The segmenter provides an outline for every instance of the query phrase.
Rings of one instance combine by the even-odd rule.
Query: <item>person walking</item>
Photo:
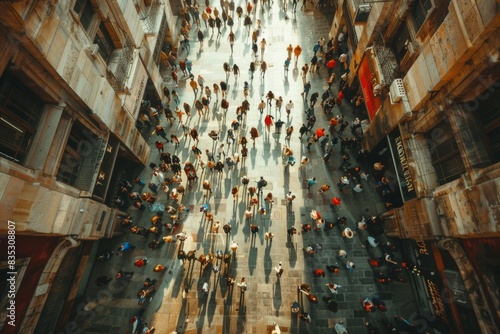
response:
[[[316,277],[325,277],[325,273],[323,269],[319,268],[318,268],[313,271],[313,275]]]
[[[295,63],[297,64],[299,56],[301,55],[302,49],[298,44],[294,49],[293,51],[295,56]]]
[[[293,104],[292,100],[289,100],[289,101],[285,106],[287,117],[288,119],[289,115],[290,117],[291,111],[294,107],[294,102]]]
[[[223,231],[224,231],[226,235],[230,235],[228,234],[230,233],[232,228],[231,229],[231,224],[230,226],[227,222],[223,227]]]
[[[309,80],[308,82],[304,84],[304,90],[301,94],[303,97],[305,101],[307,101],[308,95],[311,88],[311,84]]]
[[[353,187],[353,190],[358,193],[361,193],[362,191],[362,184],[358,183]]]
[[[293,201],[296,197],[294,194],[293,196],[291,191],[288,191],[290,192],[286,195],[287,205],[290,209],[292,207],[292,203]]]
[[[354,271],[355,268],[355,264],[351,261],[346,261],[346,267],[349,272],[350,272]]]
[[[160,141],[156,141],[155,144],[155,146],[158,150],[159,154],[160,154],[164,152],[164,144]]]
[[[180,60],[179,63],[179,67],[183,73],[183,75],[186,77],[190,75],[188,74],[185,60]]]
[[[264,120],[265,125],[268,132],[270,132],[271,127],[274,123],[273,119],[275,118],[269,114],[267,114]]]
[[[175,87],[178,87],[178,76],[175,69],[171,73],[172,80],[174,81],[175,85]],[[176,91],[171,92],[173,93]],[[175,97],[174,100],[175,102]]]
[[[339,255],[336,257],[338,261],[345,262],[347,259],[347,253],[344,249],[340,249],[338,253]]]
[[[264,79],[266,71],[267,71],[267,63],[264,61],[262,61],[261,64],[261,71],[262,79]]]
[[[211,98],[212,92],[209,86],[205,86],[205,94],[209,102],[211,102]]]
[[[299,171],[302,171],[304,167],[309,161],[309,159],[305,156],[303,156],[301,160],[301,164],[299,168]]]
[[[287,232],[288,237],[291,238],[293,237],[293,235],[297,234],[297,231],[295,227],[294,226],[290,226],[292,227],[288,229]]]
[[[309,72],[312,73],[316,73],[316,67],[318,62],[318,58],[315,53],[314,55],[310,61]]]
[[[261,59],[263,59],[263,57],[267,43],[265,38],[263,38],[260,43]]]
[[[251,138],[253,141],[253,145],[255,148],[255,142],[256,138],[260,137],[259,136],[259,134],[257,128],[253,127],[252,127],[250,131],[251,137]]]
[[[218,34],[217,36],[218,38],[221,34],[221,30],[220,29],[222,25],[222,20],[218,17],[216,17],[215,20],[215,26],[216,26],[218,30]]]
[[[306,79],[308,71],[308,64],[304,64],[301,70],[302,74],[301,75],[304,86],[306,83]]]
[[[235,78],[235,80],[236,82],[240,73],[240,71],[239,67],[235,64],[233,64],[232,71],[233,69],[233,74]]]
[[[328,75],[331,76],[333,73],[334,68],[336,64],[336,62],[333,58],[331,59],[327,62]]]
[[[258,104],[258,107],[257,107],[261,114],[263,114],[264,109],[266,106],[266,102],[265,104],[264,100],[260,100],[262,101]]]
[[[276,98],[275,108],[276,106],[276,111],[280,113],[281,116],[281,110],[283,103],[283,99],[280,95],[277,100]]]
[[[156,135],[162,137],[168,144],[167,133],[165,132],[165,128],[163,126],[157,125],[155,129],[155,131]]]
[[[340,169],[343,169],[345,172],[349,168],[351,164],[350,163],[350,158],[349,154],[344,154],[342,157],[342,162],[340,166]]]
[[[315,105],[318,99],[319,95],[319,93],[317,92],[315,92],[311,95],[310,100],[310,107],[313,108],[314,108]]]
[[[316,184],[316,179],[314,176],[313,178],[309,178],[307,182],[308,185],[307,186],[308,191],[312,186]]]
[[[238,284],[237,282],[237,286],[239,287],[242,294],[247,290],[247,284],[244,276]]]
[[[347,175],[345,175],[341,177],[338,184],[337,185],[340,191],[341,190],[342,190],[344,186],[348,185],[350,183],[349,179]]]
[[[197,34],[198,40],[200,44],[200,51],[203,51],[203,47],[204,35],[202,31],[200,30],[198,30]],[[206,20],[205,23],[206,25]]]
[[[233,254],[235,255],[238,248],[238,244],[233,240],[231,244],[230,248]]]
[[[230,32],[234,32],[232,30],[232,28],[234,25],[234,20],[232,16],[231,15],[227,15],[227,24],[230,28]]]
[[[283,271],[282,262],[279,262],[278,266],[274,268],[276,272],[276,276],[278,279],[278,280],[280,279],[282,275],[284,270]]]
[[[195,95],[195,98],[198,92],[198,85],[196,81],[192,78],[190,81],[190,87],[192,88]]]
[[[265,240],[269,240],[269,241],[271,244],[273,239],[275,235],[275,234],[270,232],[266,232],[264,236]]]
[[[251,16],[245,15],[244,21],[244,25],[246,28],[247,32],[247,36],[251,35],[250,34],[250,30],[252,25],[252,19],[249,17]]]
[[[239,193],[238,189],[239,190],[237,186],[233,187],[231,191],[233,198],[233,199],[235,203],[238,199],[238,191]]]
[[[292,125],[286,128],[286,135],[285,140],[290,141],[291,137],[292,133],[293,135],[294,127]]]
[[[148,263],[148,259],[145,257],[146,258],[141,258],[134,261],[134,266],[139,267],[139,268],[144,266],[144,265]]]

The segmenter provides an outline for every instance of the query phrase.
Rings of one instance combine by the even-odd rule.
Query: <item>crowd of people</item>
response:
[[[240,200],[245,203],[244,219],[254,238],[259,229],[257,215],[267,215],[276,197],[270,192],[263,193],[268,183],[263,176],[255,180],[238,176],[238,170],[247,165],[250,150],[257,150],[259,140],[269,141],[273,134],[282,149],[283,172],[288,173],[298,161],[299,178],[307,178],[307,191],[315,191],[327,197],[335,185],[325,184],[317,185],[316,177],[309,175],[310,158],[320,151],[323,163],[344,172],[336,185],[341,196],[331,196],[332,209],[342,205],[342,197],[362,192],[370,175],[376,178],[377,188],[383,197],[391,193],[382,162],[370,163],[367,151],[361,149],[363,96],[358,94],[349,101],[354,114],[345,117],[343,105],[349,90],[348,55],[338,47],[338,40],[319,38],[309,49],[313,56],[305,61],[302,46],[289,44],[283,52],[283,76],[288,77],[290,65],[300,70],[305,120],[295,134],[292,118],[302,118],[301,107],[296,108],[292,97],[270,90],[255,103],[249,96],[253,85],[254,73],[260,69],[260,81],[264,83],[267,69],[266,54],[271,47],[263,36],[263,22],[256,18],[255,12],[260,5],[262,11],[272,8],[273,2],[264,1],[237,6],[233,1],[221,0],[220,6],[213,6],[207,1],[203,10],[198,3],[186,2],[183,10],[179,50],[165,56],[166,65],[171,72],[173,86],[164,88],[162,97],[156,95],[142,101],[137,129],[157,136],[151,155],[150,171],[131,180],[121,179],[118,194],[114,200],[116,206],[132,215],[122,220],[122,226],[132,234],[147,238],[150,251],[160,250],[165,243],[179,242],[177,257],[183,264],[199,261],[203,269],[208,265],[216,275],[223,274],[229,287],[235,284],[235,277],[227,270],[238,249],[237,241],[227,242],[227,249],[219,249],[212,253],[196,255],[196,250],[184,250],[184,243],[189,235],[182,224],[189,215],[189,203],[182,201],[189,192],[203,191],[199,209],[203,214],[202,224],[207,223],[211,233],[218,234],[221,226],[228,240],[232,240],[232,226],[228,223],[222,225],[211,208],[212,192],[221,188],[223,176],[232,180],[231,193],[235,207]],[[395,246],[377,241],[383,234],[382,220],[374,216],[350,228],[346,218],[340,216],[335,223],[326,221],[320,212],[313,210],[310,223],[301,224],[301,233],[337,228],[342,237],[351,239],[355,233],[368,235],[365,248],[380,248],[385,255],[367,260],[378,271],[375,278],[380,285],[403,281],[399,269],[412,266],[394,261]],[[189,54],[197,37],[201,57],[206,49],[204,42],[210,33],[230,44],[231,54],[250,39],[252,53],[247,55],[249,74],[243,86],[243,99],[234,99],[228,92],[231,81],[245,80],[237,63],[220,62],[221,73],[205,78],[194,69]],[[336,263],[313,270],[311,278],[334,278],[325,283],[331,293],[322,297],[328,310],[336,313],[339,307],[335,297],[343,286],[335,283],[335,277],[345,270],[350,272],[356,269],[356,264],[348,258],[346,250],[340,249]],[[311,322],[311,317],[300,297],[304,294],[311,303],[319,302],[306,282],[298,287],[297,300],[291,301],[291,309],[302,321]],[[157,281],[148,277],[138,289],[138,304],[144,307],[155,292]],[[166,272],[166,263],[149,264],[148,258],[141,257],[129,264],[139,268],[151,268],[151,274]],[[386,310],[385,304],[378,296],[362,300],[361,308],[369,312]],[[101,254],[102,260],[133,251],[134,245],[125,241],[119,249]],[[138,224],[133,217],[135,210],[151,211],[150,227],[143,220]],[[315,243],[304,247],[307,256],[323,251],[323,244]],[[114,278],[131,281],[134,271],[119,271]],[[280,3],[280,10],[295,12],[298,3],[294,0],[290,10],[286,1]],[[248,38],[237,38],[234,32],[243,23]],[[185,80],[195,96],[193,104],[191,92],[178,88],[180,80]],[[290,210],[296,197],[288,190],[284,195]],[[211,123],[214,118],[217,122],[216,129],[208,131],[199,122]],[[244,276],[237,285],[243,296],[248,287]],[[313,91],[311,81],[328,86],[325,91]],[[280,231],[266,231],[265,238],[269,244]],[[281,279],[285,269],[281,262],[275,268],[277,279]],[[246,118],[251,113],[261,116],[257,124],[251,123]],[[95,281],[99,285],[107,285],[112,278],[104,276]],[[297,234],[297,229],[293,226],[286,231],[290,240]],[[207,294],[211,286],[205,281],[200,290]],[[293,148],[298,144],[304,149],[296,157]],[[344,324],[339,324],[340,330],[346,330]],[[185,287],[185,295],[191,287]]]

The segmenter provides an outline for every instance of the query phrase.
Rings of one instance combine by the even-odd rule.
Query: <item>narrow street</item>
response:
[[[226,157],[240,152],[239,138],[247,136],[249,155],[229,171],[226,165],[222,174],[201,167],[191,149],[196,143],[188,136],[183,136],[183,130],[177,118],[172,127],[162,115],[160,124],[166,129],[167,135],[176,134],[181,142],[176,150],[172,142],[165,144],[165,151],[179,156],[182,168],[187,160],[196,167],[197,179],[188,187],[184,170],[181,177],[187,192],[179,200],[188,210],[175,234],[185,231],[187,240],[166,243],[154,251],[147,246],[155,237],[134,235],[125,227],[121,236],[101,241],[97,254],[116,250],[125,240],[137,247],[121,256],[114,256],[106,261],[95,261],[84,298],[75,304],[76,308],[104,294],[109,297],[95,308],[91,322],[85,322],[85,317],[73,310],[73,321],[85,328],[85,333],[132,333],[132,324],[128,321],[144,307],[143,320],[157,329],[156,333],[271,333],[276,322],[284,333],[334,333],[334,325],[342,321],[350,334],[367,332],[365,322],[369,320],[382,330],[382,317],[392,322],[394,314],[407,319],[416,311],[412,289],[408,283],[377,284],[374,276],[387,267],[372,269],[367,260],[384,256],[379,247],[366,249],[367,231],[354,232],[353,238],[343,237],[339,229],[302,231],[301,224],[314,224],[310,216],[312,210],[319,212],[327,223],[336,222],[339,217],[347,217],[347,227],[354,231],[362,218],[383,213],[385,209],[372,176],[360,181],[363,186],[362,192],[354,192],[352,183],[340,190],[336,185],[345,173],[341,168],[340,142],[333,146],[333,153],[328,163],[322,160],[324,153],[318,141],[307,151],[307,135],[299,140],[299,129],[306,119],[309,102],[300,97],[303,90],[301,67],[312,59],[314,45],[321,37],[328,41],[333,7],[315,8],[308,2],[303,12],[299,1],[296,15],[288,11],[287,18],[276,1],[271,9],[261,12],[260,3],[252,17],[255,29],[257,19],[262,20],[262,31],[258,43],[265,37],[267,44],[263,57],[269,67],[263,80],[258,68],[251,81],[248,69],[252,58],[251,41],[241,20],[235,19],[234,31],[236,38],[233,55],[228,42],[229,27],[221,28],[222,36],[217,39],[217,30],[206,29],[202,20],[201,28],[206,37],[202,52],[197,39],[196,25],[191,29],[189,58],[193,63],[192,75],[203,77],[210,88],[224,80],[223,63],[237,64],[242,74],[236,79],[232,72],[227,81],[229,109],[224,113],[213,92],[208,115],[198,115],[194,106],[195,97],[187,79],[179,70],[179,88],[170,83],[169,89],[179,91],[180,109],[185,101],[193,106],[191,117],[187,117],[186,125],[197,130],[200,135],[199,149],[203,152],[201,161],[207,162],[205,150],[214,151],[217,160],[217,147],[223,143],[227,148],[226,134],[236,116],[235,110],[244,100],[244,82],[248,81],[250,110],[236,134],[236,141],[225,150]],[[342,113],[350,124],[355,117],[367,118],[360,112],[353,114],[353,107],[347,98],[328,115],[320,105],[321,94],[327,89],[327,67],[321,67],[319,74],[307,73],[307,79],[312,85],[310,93],[318,92],[320,97],[314,108],[317,121],[312,130],[324,128],[328,134],[329,119]],[[219,250],[228,255],[233,239],[239,247],[226,266],[220,259],[203,267],[199,261],[178,261],[177,256],[180,246],[186,252],[196,250],[196,258]],[[158,279],[157,291],[142,306],[138,305],[137,293],[146,278]],[[114,277],[119,270],[135,272],[132,279],[124,285],[115,279],[105,287],[95,287],[94,280],[100,276]],[[155,213],[148,209],[141,211],[132,206],[128,210],[134,224],[148,228]],[[275,110],[275,100],[262,115],[256,107],[270,90],[284,99],[281,113]],[[387,312],[365,313],[361,301],[377,295],[387,304]],[[154,142],[162,138],[153,134],[153,127],[142,129],[151,147],[150,163],[160,164],[159,153]],[[255,187],[261,176],[267,181],[258,205],[250,207],[248,187]],[[301,46],[303,50],[298,62],[292,60],[288,74],[283,73],[288,44]],[[264,124],[266,112],[285,122],[279,134],[273,125],[268,133]],[[293,150],[297,165],[285,167],[281,158],[285,143]],[[312,319],[309,324],[301,320],[289,307],[296,300]],[[311,291],[320,301],[312,304],[296,287],[304,282],[310,285]],[[217,233],[200,209],[205,203],[220,226]],[[141,190],[135,183],[132,191],[145,192],[153,172],[147,166],[141,174],[146,184]],[[341,249],[347,251],[348,259],[356,265],[350,272],[337,258]],[[334,296],[338,304],[338,312],[331,312],[323,300],[324,296]],[[335,69],[337,80],[332,84],[331,96],[337,96],[341,72],[338,60]],[[178,206],[160,189],[157,202],[167,206]],[[319,243],[323,248],[310,256],[303,249]],[[147,256],[148,262],[142,269],[133,266],[134,261]],[[285,140],[285,129],[290,126],[295,127],[289,145]],[[208,196],[201,184],[206,180],[212,183],[212,194]],[[249,132],[252,127],[257,128],[259,135],[253,146]],[[208,135],[213,130],[221,132],[221,139],[215,143]],[[290,117],[286,118],[285,105],[290,99],[294,104]],[[242,294],[237,284],[244,276],[248,289]],[[331,282],[341,286],[335,296],[326,285]],[[329,265],[339,265],[340,272],[337,276],[327,271]],[[255,213],[252,222],[246,222],[245,211],[249,208]],[[315,277],[312,272],[319,267],[326,272],[326,277]],[[282,278],[277,279],[275,269],[281,261],[283,268]],[[162,274],[152,270],[158,263],[168,268]],[[294,225],[298,234],[288,239],[287,230]],[[286,195],[290,192],[297,198],[287,207]],[[310,160],[300,172],[299,167],[303,155]],[[272,192],[274,204],[264,203],[264,197]],[[236,283],[229,289],[226,276],[231,274]],[[244,175],[251,179],[247,188],[242,186],[241,179]],[[339,196],[341,205],[333,208],[330,200]],[[324,193],[317,193],[323,183],[332,187]],[[227,223],[232,229],[227,237],[221,226]],[[358,149],[349,151],[353,167]],[[239,196],[233,201],[232,187],[239,187]],[[307,190],[307,180],[314,177],[317,183]],[[260,230],[253,236],[249,224],[256,224]],[[273,241],[264,239],[267,232],[275,234]],[[207,294],[201,290],[205,282],[210,286]],[[187,53],[182,50],[177,59],[186,59]],[[383,244],[388,241],[382,234],[377,240]],[[349,126],[342,136],[352,137]],[[163,213],[163,223],[169,221],[169,214]],[[217,274],[212,270],[215,265],[221,268]],[[170,106],[173,111],[176,105],[172,98]],[[256,212],[264,206],[265,213]],[[204,94],[201,88],[197,98]],[[171,171],[164,176],[173,177]]]

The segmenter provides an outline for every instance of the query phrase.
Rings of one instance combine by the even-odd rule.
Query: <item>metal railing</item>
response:
[[[157,66],[160,62],[160,55],[162,51],[163,43],[165,38],[167,21],[165,12],[163,15],[158,33],[153,54],[153,60]]]
[[[152,4],[148,7],[147,13],[140,19],[144,21],[146,33],[154,33],[158,16],[161,10],[161,7],[163,3],[159,0],[153,0]]]
[[[387,86],[391,84],[394,80],[400,77],[400,70],[396,58],[392,49],[386,47],[382,44],[373,42],[373,49],[374,53],[377,58],[378,62],[384,82],[381,82],[382,85]]]
[[[121,91],[124,89],[126,80],[127,80],[129,74],[130,64],[133,58],[134,46],[132,40],[127,36],[126,36],[124,44],[119,57],[117,66],[113,74],[114,74],[115,80],[112,81],[112,85],[115,84],[113,88],[117,91]]]

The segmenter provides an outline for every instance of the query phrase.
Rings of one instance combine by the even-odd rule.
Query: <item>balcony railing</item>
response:
[[[163,50],[162,51],[163,43],[165,38],[167,21],[166,18],[166,14],[164,13],[162,17],[162,18],[156,41],[155,47],[153,55],[153,60],[157,66],[160,62],[160,55]]]
[[[123,90],[129,74],[130,65],[133,58],[134,46],[131,39],[127,36],[120,54],[116,68],[113,74],[114,74],[115,80],[111,81],[115,91],[121,91]]]
[[[401,73],[395,56],[392,50],[386,47],[380,43],[373,43],[373,49],[374,53],[379,69],[379,75],[381,79],[380,83],[384,86],[390,85],[396,78],[400,78]]]
[[[160,13],[162,4],[160,0],[153,0],[152,4],[148,7],[147,12],[148,13],[145,13],[141,19],[144,23],[145,27],[145,32],[148,33],[155,33],[155,29],[159,13]]]

